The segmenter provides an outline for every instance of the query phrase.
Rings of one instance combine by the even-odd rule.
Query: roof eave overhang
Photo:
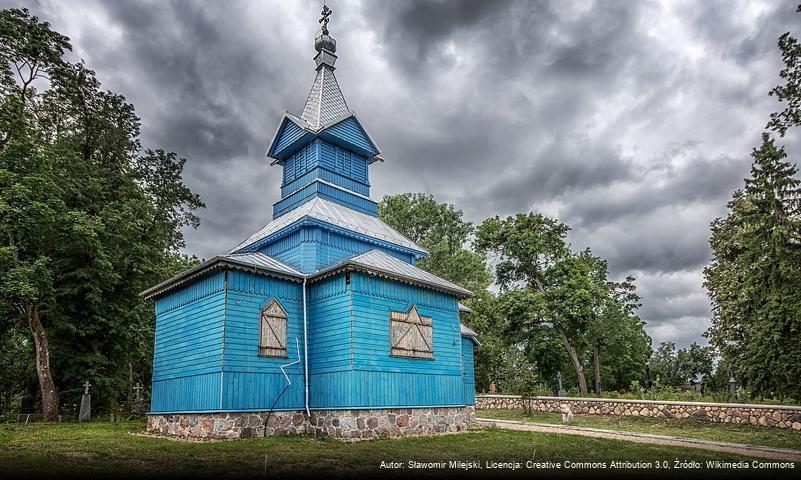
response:
[[[426,258],[430,253],[418,246],[415,248],[372,236],[370,234],[348,229],[325,221],[308,216],[303,216],[277,231],[258,239],[247,243],[247,240],[241,243],[230,251],[231,254],[244,253],[258,250],[264,246],[273,243],[279,239],[291,234],[299,228],[306,226],[317,226],[346,236],[355,238],[398,251],[406,253],[410,253],[418,259]]]
[[[406,276],[398,273],[375,267],[348,261],[320,270],[308,276],[309,282],[314,282],[340,273],[352,271],[358,271],[377,276],[441,292],[453,295],[460,299],[472,297],[474,293],[461,287],[455,288],[450,288]]]
[[[321,138],[332,143],[344,146],[367,158],[368,162],[384,161],[380,149],[371,135],[362,126],[355,113],[351,111],[317,128],[313,128],[304,121],[288,112],[284,113],[273,136],[266,154],[271,165],[277,165],[297,151],[300,146],[317,138]],[[326,130],[350,118],[352,118],[358,123],[359,127],[372,145],[374,151],[366,150],[356,145],[326,133]],[[276,145],[286,121],[291,121],[306,132],[303,136],[276,152]]]
[[[140,293],[141,297],[147,300],[156,298],[195,279],[221,269],[230,269],[250,272],[263,275],[270,276],[281,279],[301,283],[304,277],[301,273],[293,274],[256,266],[224,257],[216,256],[191,268]]]

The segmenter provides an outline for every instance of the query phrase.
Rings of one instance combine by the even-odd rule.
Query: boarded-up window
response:
[[[419,315],[417,308],[413,305],[408,312],[390,312],[391,332],[391,355],[403,357],[433,359],[433,335],[432,318]]]
[[[273,299],[261,310],[261,318],[259,352],[259,356],[280,357],[287,357],[286,345],[287,335],[287,313],[277,300]]]

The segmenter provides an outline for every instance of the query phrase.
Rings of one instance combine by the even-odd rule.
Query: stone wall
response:
[[[269,436],[295,435],[299,434],[322,435],[354,439],[434,434],[465,431],[475,420],[475,409],[471,406],[466,407],[405,409],[343,410],[328,410],[312,411],[308,419],[303,411],[285,412],[274,412],[268,416],[267,412],[213,413],[148,415],[147,429],[150,433],[189,438],[230,439]]]
[[[560,405],[567,404],[575,414],[586,414],[653,417],[658,418],[691,418],[720,423],[746,424],[791,429],[801,431],[801,407],[746,404],[687,402],[635,400],[553,397],[526,397],[503,395],[478,395],[476,399],[476,409],[524,409],[524,402],[527,408],[535,411],[552,412],[559,412]]]

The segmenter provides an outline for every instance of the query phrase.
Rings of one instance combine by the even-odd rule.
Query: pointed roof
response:
[[[236,252],[256,242],[305,219],[309,218],[351,231],[389,243],[427,254],[426,250],[391,227],[378,218],[317,197],[311,200],[285,214],[274,219],[259,231],[235,247],[232,252]]]
[[[300,118],[313,130],[318,130],[322,127],[342,117],[350,115],[350,111],[334,74],[334,67],[322,63],[318,68],[315,80],[305,103]]]

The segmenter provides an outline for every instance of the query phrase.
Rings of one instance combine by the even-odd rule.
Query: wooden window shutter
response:
[[[259,355],[271,357],[287,357],[287,351],[286,347],[287,339],[287,313],[277,300],[273,299],[264,306],[261,312],[260,325],[260,332]]]
[[[433,359],[433,329],[432,318],[419,315],[416,306],[412,306],[408,312],[390,312],[391,331],[390,335],[391,345],[391,355],[399,357]]]

